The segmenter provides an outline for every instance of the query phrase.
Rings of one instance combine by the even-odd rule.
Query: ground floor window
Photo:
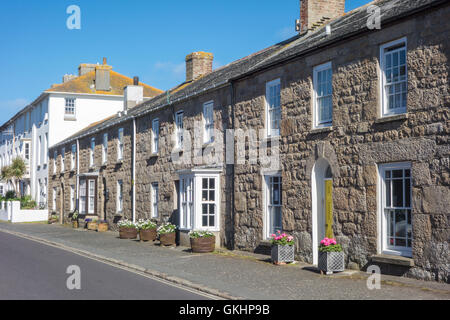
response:
[[[390,253],[399,254],[407,256],[411,256],[413,236],[412,233],[412,209],[411,205],[412,189],[411,164],[407,163],[402,163],[398,164],[388,164],[380,166],[381,185],[382,233],[382,248],[385,253]]]
[[[152,183],[151,193],[152,201],[152,218],[157,218],[159,214],[158,213],[158,207],[159,191],[159,187],[158,183]]]
[[[80,179],[80,202],[79,206],[80,206],[79,210],[81,214],[96,214],[97,209],[97,177],[93,178],[86,178]],[[72,198],[72,188],[71,190],[71,200]],[[71,202],[75,202],[74,198]]]
[[[70,186],[70,210],[73,211],[75,210],[76,206],[75,190],[75,186],[71,185],[73,186]]]
[[[179,225],[181,229],[193,230],[192,229],[198,230],[219,231],[219,207],[220,203],[219,199],[220,195],[219,191],[220,179],[219,174],[208,173],[210,174],[193,172],[180,178],[179,195],[180,206]]]
[[[53,211],[56,212],[56,208],[57,190],[56,188],[53,188],[53,192],[52,205]]]
[[[265,178],[266,189],[265,196],[265,238],[269,240],[270,235],[282,230],[282,180],[281,175],[277,174],[278,175],[266,175]]]
[[[122,180],[118,180],[117,185],[117,212],[120,213],[123,211],[123,182]]]

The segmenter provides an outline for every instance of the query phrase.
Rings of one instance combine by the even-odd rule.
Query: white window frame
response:
[[[53,174],[56,174],[57,172],[57,162],[58,154],[57,150],[54,151],[54,155],[53,164],[54,164],[53,169]]]
[[[281,222],[280,231],[282,231],[283,204],[283,199],[282,195],[283,185],[282,175],[281,172],[263,172],[262,176],[264,187],[263,196],[264,210],[263,219],[264,217],[263,237],[265,240],[270,239],[271,234],[273,233],[272,226],[272,218],[269,207],[272,206],[280,208]],[[274,178],[279,178],[279,183],[280,187],[278,196],[279,198],[279,204],[274,204],[276,205],[270,203],[270,197],[271,187],[270,180]]]
[[[76,144],[74,144],[72,145],[71,156],[71,170],[74,170],[75,169],[76,157]]]
[[[44,150],[43,148],[44,154],[44,165],[47,165],[48,161],[48,133],[45,133],[44,136]]]
[[[90,148],[89,161],[90,167],[92,167],[94,166],[95,146],[95,138],[91,138],[90,143]]]
[[[61,155],[61,172],[64,172],[65,170],[65,148],[62,148]]]
[[[412,179],[413,181],[412,172],[412,167],[410,162],[403,162],[399,163],[380,164],[378,167],[379,183],[377,200],[379,204],[378,217],[378,243],[379,253],[412,257],[412,245],[410,248],[406,247],[395,247],[387,245],[388,233],[388,221],[386,215],[385,210],[390,208],[385,208],[386,198],[386,193],[385,172],[392,170],[410,170],[410,207],[395,207],[399,210],[411,210],[411,228],[412,230]],[[411,242],[414,242],[414,235],[412,231]],[[392,187],[391,190],[391,201],[393,201],[392,192]],[[404,188],[403,193],[403,198],[406,194]],[[405,199],[402,201],[405,202]]]
[[[123,145],[124,131],[123,127],[118,129],[117,147],[118,148],[117,159],[118,161],[122,161],[123,159],[124,143]]]
[[[194,199],[195,195],[194,190],[194,176],[186,176],[179,179],[179,199],[180,203],[179,210],[180,214],[179,215],[179,226],[181,230],[192,230],[193,226],[194,218],[194,210],[195,212],[194,203]]]
[[[70,187],[70,211],[72,212],[74,211],[76,206],[75,195],[75,187],[76,186],[72,185]]]
[[[381,98],[380,96],[381,108],[381,116],[383,117],[406,113],[407,111],[408,82],[408,69],[407,58],[408,50],[407,41],[407,37],[403,37],[403,38],[395,40],[380,46],[380,64],[379,68],[380,74],[380,90]],[[397,108],[390,110],[388,108],[388,103],[389,99],[386,91],[386,87],[387,83],[385,69],[386,60],[385,56],[386,54],[385,50],[394,47],[401,45],[404,42],[404,47],[395,49],[393,52],[402,50],[404,48],[405,52],[405,71],[406,79],[403,81],[398,81],[394,84],[399,84],[401,85],[404,81],[406,84],[406,99],[405,106],[401,108]]]
[[[210,101],[203,104],[203,121],[204,125],[203,132],[203,143],[206,144],[213,143],[215,138],[214,135],[214,105],[214,101]]]
[[[182,204],[182,194],[183,188],[181,184],[182,180],[191,179],[193,188],[192,193],[192,205],[193,211],[189,212],[187,224],[183,223],[183,210],[181,205],[180,207],[179,224],[180,230],[195,230],[215,232],[219,232],[221,223],[221,213],[220,186],[221,177],[217,170],[207,171],[203,170],[180,174],[180,183],[179,194],[180,204]],[[204,227],[202,224],[202,203],[214,204],[215,208],[215,217],[214,219],[215,225]],[[209,179],[215,179],[214,202],[202,201],[202,183],[204,178]]]
[[[53,212],[56,212],[56,208],[57,194],[57,189],[55,186],[53,189],[52,202]]]
[[[65,116],[74,117],[76,117],[76,98],[68,97],[66,97],[65,100]]]
[[[104,133],[103,135],[102,152],[102,164],[106,164],[107,163],[108,147],[108,133]]]
[[[157,154],[159,151],[159,136],[160,128],[159,119],[157,118],[152,121],[152,154]]]
[[[116,209],[117,213],[122,213],[123,211],[123,180],[118,180],[117,183],[117,196]]]
[[[332,62],[328,62],[314,67],[313,72],[313,128],[318,128],[331,127],[333,118],[333,102],[332,98],[333,92],[333,82],[331,78],[331,94],[329,94],[319,97],[318,92],[319,87],[318,78],[319,73],[327,70],[331,70],[331,74],[333,78]],[[319,122],[319,109],[318,99],[326,98],[331,96],[331,114],[329,119],[325,119]]]
[[[266,115],[266,137],[275,137],[280,136],[281,120],[281,79],[277,79],[266,83],[266,94],[265,98],[266,108],[265,107]],[[278,91],[278,104],[273,109],[270,103],[271,99],[271,89],[275,87]],[[273,120],[271,115],[276,112],[279,116],[278,129],[272,128],[272,124]]]
[[[175,124],[176,144],[176,148],[181,149],[183,146],[183,141],[184,137],[183,134],[184,126],[183,122],[184,118],[184,112],[185,111],[181,110],[175,113]]]
[[[95,214],[95,210],[96,192],[96,180],[94,179],[87,179],[87,188],[88,193],[87,198],[88,204],[88,214]],[[92,185],[93,183],[93,187]]]
[[[39,136],[38,139],[38,149],[37,162],[38,168],[41,164],[41,156],[42,140],[42,136]]]
[[[151,217],[154,218],[158,218],[159,216],[159,211],[158,207],[159,203],[159,184],[156,182],[155,182],[151,184],[151,206],[152,204],[151,213]]]
[[[86,210],[87,194],[87,180],[85,179],[81,179],[80,182],[80,194],[79,213],[82,214],[86,214]]]

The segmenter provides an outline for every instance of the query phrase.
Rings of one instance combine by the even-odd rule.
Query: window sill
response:
[[[123,159],[120,159],[116,161],[116,165],[119,165],[123,164]]]
[[[65,115],[64,117],[64,121],[75,121],[77,120],[75,116]]]
[[[325,127],[321,127],[313,128],[311,131],[312,134],[327,133],[329,133],[333,131],[333,127],[332,126],[329,126]]]
[[[152,153],[150,156],[150,158],[155,158],[159,157],[159,153],[158,152],[156,153]]]
[[[375,119],[375,123],[379,124],[391,122],[398,121],[403,121],[408,119],[408,114],[406,113],[402,114],[385,116],[376,120]]]
[[[414,261],[412,258],[404,257],[405,256],[392,255],[384,253],[385,254],[381,254],[377,255],[371,257],[371,261],[381,263],[387,264],[396,265],[407,267],[414,267]]]

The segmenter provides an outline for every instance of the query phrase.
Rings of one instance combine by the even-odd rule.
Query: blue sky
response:
[[[185,76],[184,57],[195,50],[215,53],[214,67],[219,67],[295,35],[294,22],[299,16],[299,0],[283,0],[279,1],[259,0],[195,0],[191,1],[119,0],[39,0],[2,1],[0,16],[0,123],[2,124],[54,83],[60,83],[64,74],[69,73],[76,74],[79,63],[101,63],[103,57],[107,57],[114,70],[131,77],[137,74],[143,82],[164,90],[168,89],[183,81]],[[66,10],[69,5],[78,5],[81,9],[81,30],[69,30],[66,26],[67,15]],[[365,4],[370,0],[347,0],[347,11]]]

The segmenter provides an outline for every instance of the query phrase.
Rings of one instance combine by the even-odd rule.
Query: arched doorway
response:
[[[325,158],[321,158],[316,161],[312,171],[312,219],[313,249],[313,264],[318,264],[318,247],[321,240],[325,237],[333,237],[332,224],[333,220],[332,211],[332,184],[333,174],[329,163]]]

